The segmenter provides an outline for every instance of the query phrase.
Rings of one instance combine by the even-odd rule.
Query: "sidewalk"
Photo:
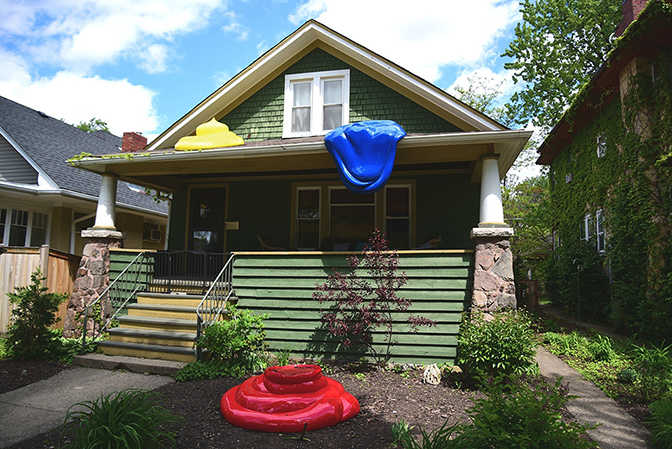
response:
[[[47,431],[62,424],[69,407],[77,402],[96,400],[102,395],[129,388],[144,389],[154,389],[174,381],[171,377],[75,367],[63,371],[50,378],[0,395],[0,448],[7,447]]]

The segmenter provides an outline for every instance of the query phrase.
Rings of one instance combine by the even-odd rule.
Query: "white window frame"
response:
[[[295,233],[294,237],[298,250],[304,250],[308,249],[313,250],[316,248],[306,248],[298,247],[299,237],[299,222],[304,221],[313,220],[317,219],[318,225],[318,248],[322,241],[321,225],[323,212],[322,197],[322,186],[306,186],[304,187],[296,187],[295,196],[296,200]],[[318,217],[305,218],[299,217],[300,210],[299,197],[299,191],[318,191]]]
[[[596,228],[596,244],[598,252],[605,252],[606,248],[606,234],[604,226],[604,215],[602,209],[598,209],[596,212],[596,218],[595,222]]]
[[[350,72],[348,68],[344,70],[327,71],[285,75],[284,108],[283,133],[283,138],[323,135],[330,131],[323,129],[323,108],[324,104],[323,95],[323,84],[325,80],[334,79],[342,79],[343,83],[343,87],[342,92],[343,96],[342,109],[342,124],[347,124],[349,121],[349,114]],[[310,131],[292,132],[293,84],[301,82],[311,82],[310,127]]]
[[[606,139],[603,134],[598,134],[596,139],[597,141],[597,157],[600,158],[605,156],[606,154],[607,148],[607,144]]]
[[[47,216],[47,225],[44,245],[45,244],[50,244],[51,225],[52,215],[51,213],[27,208],[5,207],[1,207],[0,210],[6,210],[6,220],[4,224],[4,233],[0,245],[5,246],[10,246],[9,244],[12,225],[12,215],[13,211],[24,212],[28,214],[26,234],[22,247],[31,247],[31,241],[33,228],[34,214],[37,213]]]
[[[387,186],[385,186],[383,199],[384,217],[384,232],[387,233],[387,224],[388,220],[408,220],[408,248],[412,247],[411,246],[411,240],[412,208],[412,186],[409,184],[394,184]],[[388,217],[387,210],[387,193],[388,189],[402,188],[406,188],[408,191],[408,216],[404,217]]]
[[[582,226],[582,233],[581,240],[590,241],[593,237],[593,218],[591,214],[585,214]]]

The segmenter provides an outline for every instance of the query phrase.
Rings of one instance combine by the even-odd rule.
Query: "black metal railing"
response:
[[[175,252],[163,251],[159,251],[146,254],[153,259],[154,273],[149,291],[155,293],[169,293],[178,292],[205,295],[212,283],[231,256],[229,253],[206,253],[191,251],[179,251]]]
[[[212,282],[207,292],[197,307],[196,313],[197,317],[197,341],[201,338],[204,329],[220,319],[228,302],[235,294],[233,288],[233,266],[235,255],[231,255],[224,266]],[[202,359],[201,348],[197,346],[197,361]]]
[[[82,353],[85,349],[88,326],[92,328],[92,335],[94,342],[103,332],[107,331],[113,321],[125,308],[126,304],[135,300],[138,292],[147,291],[151,281],[151,268],[147,257],[148,253],[139,253],[129,264],[107,287],[100,295],[83,310],[83,322],[81,334],[82,338]],[[89,317],[94,319],[89,324]]]

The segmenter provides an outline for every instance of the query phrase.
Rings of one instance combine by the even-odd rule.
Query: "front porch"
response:
[[[345,270],[348,252],[235,252],[231,257],[230,290],[220,279],[219,292],[212,290],[209,301],[217,302],[228,296],[230,301],[259,314],[270,314],[265,323],[269,351],[276,353],[290,350],[293,356],[315,359],[359,360],[364,354],[355,348],[347,348],[327,333],[320,320],[320,307],[328,307],[311,298],[317,284],[324,282],[334,268]],[[112,303],[120,305],[130,293],[131,298],[118,318],[119,327],[110,331],[110,340],[100,345],[106,354],[129,355],[187,361],[196,360],[194,342],[199,331],[196,309],[206,295],[202,290],[212,287],[216,274],[204,284],[185,279],[168,279],[163,273],[157,277],[154,264],[156,253],[117,249],[110,251],[110,279],[116,279],[120,287],[109,292]],[[399,363],[453,363],[456,354],[457,336],[462,312],[470,306],[475,254],[470,250],[441,250],[437,251],[399,251],[400,270],[406,272],[409,281],[398,294],[414,301],[409,313],[420,314],[437,321],[437,326],[421,328],[418,333],[409,333],[405,314],[395,321],[394,337],[397,342],[392,351],[392,361]],[[135,260],[137,269],[128,270],[129,263]],[[374,333],[374,339],[379,341],[382,335]],[[168,292],[167,285],[177,287]],[[225,319],[223,314],[215,319]],[[183,274],[176,277],[188,278]]]

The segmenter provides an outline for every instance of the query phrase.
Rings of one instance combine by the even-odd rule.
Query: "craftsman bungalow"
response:
[[[118,179],[172,193],[168,249],[172,251],[234,252],[233,286],[240,305],[271,315],[265,326],[271,349],[290,348],[300,354],[340,355],[337,343],[325,341],[317,313],[320,305],[310,297],[315,286],[336,266],[344,266],[344,252],[361,250],[375,227],[387,232],[391,246],[400,250],[401,263],[410,280],[402,293],[414,300],[414,308],[439,321],[436,327],[410,335],[401,320],[395,360],[453,360],[460,312],[472,302],[488,310],[513,304],[514,294],[508,238],[512,231],[504,224],[499,183],[531,135],[528,131],[509,129],[459,101],[437,87],[319,23],[311,19],[187,113],[132,159],[88,157],[71,162],[74,166],[103,175],[102,204]],[[376,193],[357,194],[345,189],[323,140],[326,133],[342,125],[369,120],[392,120],[408,133],[399,143],[390,180]],[[175,150],[179,139],[194,135],[198,127],[214,118],[245,141],[240,145],[194,151]],[[93,230],[100,237],[107,231],[113,238],[115,224],[111,216],[101,213]]]

